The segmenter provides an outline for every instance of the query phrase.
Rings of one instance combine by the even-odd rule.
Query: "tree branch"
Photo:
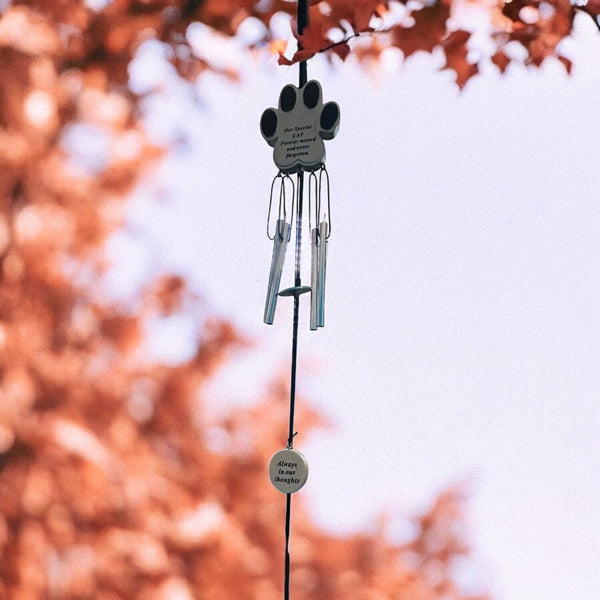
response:
[[[346,44],[352,39],[360,36],[361,32],[357,32],[338,42],[331,43],[331,44],[325,47],[321,48],[318,52],[320,53],[325,52],[339,46]],[[364,33],[372,33],[370,32],[362,32]]]

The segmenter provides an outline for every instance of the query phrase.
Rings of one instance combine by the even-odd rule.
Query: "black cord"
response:
[[[294,298],[293,329],[292,340],[292,355],[290,393],[289,429],[287,447],[293,449],[294,427],[296,372],[298,337],[299,307],[299,293],[295,293]],[[303,170],[298,171],[298,191],[296,233],[295,276],[295,285],[298,289],[301,285],[301,245],[302,223],[303,193],[304,183]],[[285,546],[284,595],[284,600],[289,600],[290,594],[290,553],[289,549],[291,516],[291,495],[289,492],[286,496]],[[298,34],[302,34],[305,27],[309,26],[309,13],[308,0],[298,0],[297,11]],[[303,87],[307,82],[307,61],[301,61],[299,67],[299,87]]]
[[[299,311],[299,293],[294,293],[294,300],[291,373],[290,394],[289,428],[287,445],[288,449],[293,449],[293,439],[296,434],[294,430],[296,375],[297,358]],[[289,548],[291,513],[291,494],[287,493],[286,506],[285,537],[285,560],[284,583],[284,600],[289,600],[290,572],[290,557]],[[298,190],[299,196],[297,204],[297,224],[296,253],[295,286],[300,288],[301,284],[300,261],[301,229],[303,181],[301,170],[298,175]]]
[[[284,600],[289,600],[290,594],[290,555],[289,548],[290,532],[291,510],[291,494],[288,492],[286,500],[286,510],[285,533],[285,566],[284,589]]]

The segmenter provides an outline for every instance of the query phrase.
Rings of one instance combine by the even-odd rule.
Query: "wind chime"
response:
[[[281,90],[277,109],[269,108],[263,112],[260,122],[262,136],[273,149],[273,159],[278,171],[272,182],[267,220],[267,235],[273,242],[273,251],[264,312],[264,323],[273,325],[278,296],[294,298],[289,423],[287,447],[274,453],[270,461],[269,474],[272,484],[286,496],[284,600],[289,600],[290,574],[290,551],[291,495],[304,485],[308,476],[308,464],[304,455],[293,447],[299,311],[299,299],[302,294],[310,292],[310,329],[315,330],[324,326],[324,316],[327,245],[331,230],[331,211],[329,179],[325,166],[325,140],[332,139],[337,134],[340,120],[339,106],[334,102],[323,103],[322,86],[315,80],[308,81],[306,60],[299,64],[299,87],[288,84]],[[311,235],[311,275],[310,286],[302,286],[301,277],[302,223],[306,173],[308,177],[309,228]],[[295,224],[295,278],[293,287],[280,290],[281,280],[286,251]],[[309,18],[307,0],[298,0],[298,32],[301,36]]]

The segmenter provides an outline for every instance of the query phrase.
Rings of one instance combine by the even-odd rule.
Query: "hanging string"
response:
[[[327,211],[324,216],[324,219],[327,223],[327,234],[326,238],[328,239],[331,234],[331,210],[330,191],[329,176],[324,164],[320,168],[319,179],[318,202],[319,210],[320,212],[322,191],[323,182],[325,182],[326,187],[327,201]],[[322,219],[319,212],[318,220]]]
[[[290,395],[289,425],[287,446],[289,450],[293,448],[293,439],[296,434],[294,431],[296,374],[298,339],[299,305],[299,294],[295,293],[294,298],[292,347]],[[301,284],[301,252],[302,203],[303,185],[302,170],[298,175],[298,190],[296,222],[296,253],[295,276],[295,287],[299,288]],[[290,553],[289,549],[291,516],[291,494],[287,493],[286,499],[285,542],[284,600],[289,600],[290,572]]]
[[[311,172],[309,176],[308,191],[309,215],[309,231],[312,231],[314,222],[318,228],[320,212],[320,198],[319,181],[315,172]]]
[[[271,235],[271,217],[273,204],[273,200],[276,194],[276,185],[279,184],[278,220],[286,221],[288,209],[287,208],[286,185],[291,186],[291,208],[292,220],[290,221],[290,225],[292,224],[293,218],[296,188],[292,179],[289,175],[284,174],[280,171],[274,178],[271,186],[269,206],[267,218],[267,236],[270,240],[274,240],[275,234]]]
[[[287,447],[293,449],[294,427],[295,398],[297,352],[298,338],[299,306],[299,293],[294,296],[293,330],[292,339],[292,357],[290,391],[290,402],[289,429]],[[301,284],[301,243],[304,182],[303,172],[300,168],[297,175],[296,234],[295,288],[299,288]],[[291,495],[289,492],[286,496],[285,544],[284,600],[289,600],[290,582],[290,554],[289,550],[291,515]],[[297,15],[298,33],[302,35],[304,28],[309,25],[309,15],[308,0],[298,0]],[[299,87],[303,87],[307,82],[307,61],[302,61],[299,66]],[[299,49],[302,44],[298,43]]]

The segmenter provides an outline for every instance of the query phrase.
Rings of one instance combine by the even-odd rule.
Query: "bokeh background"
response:
[[[265,234],[269,191],[275,168],[257,124],[264,108],[275,106],[282,86],[297,79],[297,67],[277,67],[273,53],[247,51],[263,30],[248,19],[228,38],[196,23],[186,32],[195,57],[151,39],[156,15],[177,41],[177,21],[151,3],[0,3],[2,88],[0,362],[0,599],[67,598],[170,600],[278,597],[282,595],[284,498],[267,481],[268,456],[286,444],[292,308],[281,299],[273,327],[261,323],[272,246]],[[574,62],[570,75],[560,60],[549,58],[535,69],[514,62],[502,73],[490,62],[459,91],[441,48],[403,60],[399,50],[385,50],[374,64],[313,58],[308,75],[321,81],[326,99],[339,102],[343,116],[338,137],[326,143],[332,198],[325,329],[309,332],[307,297],[301,307],[297,448],[310,459],[309,483],[294,498],[292,591],[295,597],[435,600],[597,598],[600,588],[598,392],[600,331],[598,300],[600,212],[596,201],[600,40],[594,21],[581,14],[559,52]],[[206,11],[218,26],[223,5],[188,4],[183,12]],[[273,37],[291,42],[288,16],[272,20]],[[304,280],[308,281],[308,245],[304,247]],[[292,281],[291,251],[283,281]]]
[[[600,558],[599,491],[597,479],[600,457],[598,391],[599,387],[600,323],[597,314],[600,267],[596,104],[600,45],[594,25],[584,20],[566,47],[577,63],[572,76],[551,60],[537,73],[517,66],[501,77],[493,68],[458,92],[449,74],[435,73],[436,57],[418,56],[402,66],[399,77],[394,55],[368,75],[352,64],[333,70],[323,60],[310,63],[309,75],[323,82],[325,100],[335,100],[343,107],[340,134],[326,145],[332,193],[333,232],[330,241],[325,329],[308,332],[308,300],[302,305],[299,385],[333,423],[333,430],[296,443],[310,458],[310,484],[304,490],[321,525],[330,530],[346,532],[373,526],[382,511],[392,515],[414,511],[445,485],[457,483],[469,488],[469,521],[483,578],[503,599],[594,598],[600,589],[596,562]],[[120,239],[119,259],[151,252],[137,267],[139,278],[156,258],[197,281],[216,308],[237,321],[260,345],[220,375],[215,390],[225,405],[251,403],[272,365],[286,365],[291,347],[291,303],[280,300],[272,328],[261,322],[272,248],[264,233],[270,184],[275,168],[256,124],[264,108],[277,105],[279,90],[297,74],[288,70],[266,75],[261,64],[250,66],[241,86],[219,82],[201,97],[207,108],[190,122],[191,108],[181,108],[186,118],[171,125],[194,131],[192,144],[173,155],[158,180],[166,193],[149,209],[145,187],[132,211],[133,230]],[[183,320],[156,334],[159,352],[185,353],[187,324]],[[287,284],[293,283],[292,258],[288,255]],[[399,523],[397,536],[409,535]]]

